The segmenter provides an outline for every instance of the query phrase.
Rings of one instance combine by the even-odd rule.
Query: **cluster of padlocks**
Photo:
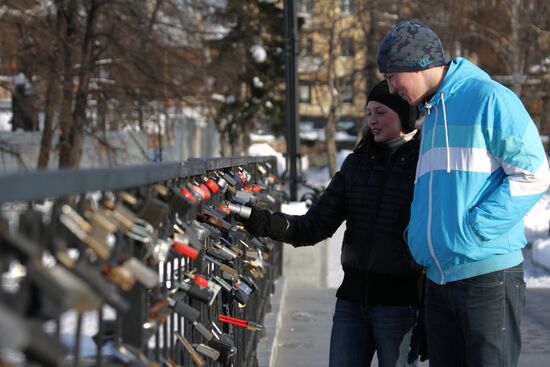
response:
[[[53,366],[76,365],[140,366],[245,366],[257,364],[255,350],[274,279],[280,272],[281,248],[269,239],[252,237],[243,228],[240,219],[248,215],[251,205],[277,210],[281,202],[281,194],[272,164],[264,158],[241,165],[227,166],[206,161],[201,174],[155,181],[148,184],[114,190],[107,189],[41,200],[21,203],[4,216],[0,231],[2,278],[0,310],[0,346],[2,363],[9,365],[34,365]],[[96,355],[93,359],[81,356],[81,315],[92,311],[98,313],[97,331],[93,337]],[[44,329],[45,322],[58,322],[69,309],[78,314],[72,345],[64,345],[60,339],[59,324],[53,331]]]

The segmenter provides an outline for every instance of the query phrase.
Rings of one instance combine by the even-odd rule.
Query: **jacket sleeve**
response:
[[[345,219],[345,173],[350,163],[350,156],[348,156],[342,165],[340,171],[336,173],[325,190],[314,205],[308,210],[306,214],[298,216],[285,215],[289,225],[288,229],[281,240],[297,247],[314,245],[319,242],[329,237],[331,237]]]
[[[489,152],[499,163],[504,175],[500,185],[484,200],[471,210],[469,220],[472,228],[482,240],[487,241],[494,239],[507,232],[514,226],[522,222],[524,216],[544,194],[550,184],[550,173],[546,155],[536,127],[520,100],[512,92],[507,90],[491,96],[484,112],[488,125],[486,132],[486,142]]]

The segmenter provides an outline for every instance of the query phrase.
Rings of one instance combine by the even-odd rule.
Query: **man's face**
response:
[[[383,74],[388,83],[390,93],[399,95],[411,105],[415,106],[422,102],[422,99],[427,91],[421,72],[402,72],[398,73],[391,73]]]

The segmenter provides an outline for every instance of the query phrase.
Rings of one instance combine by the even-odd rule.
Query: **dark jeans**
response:
[[[363,306],[358,303],[349,302],[341,299],[337,299],[332,328],[330,348],[330,367],[369,367],[376,351],[380,367],[397,367],[416,366],[418,360],[416,356],[410,365],[407,361],[410,350],[411,333],[416,323],[418,310],[414,307],[380,306],[381,305]]]
[[[425,305],[430,367],[479,366],[517,367],[521,345],[520,323],[525,301],[525,283],[523,279],[523,266],[521,264],[515,267],[442,285],[441,286],[427,279]]]

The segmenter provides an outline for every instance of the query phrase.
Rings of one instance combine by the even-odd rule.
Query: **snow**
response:
[[[321,141],[325,141],[326,139],[325,134],[325,130],[322,128],[314,129],[316,128],[310,128],[306,129],[301,129],[299,135],[300,133],[300,139],[304,140]],[[335,136],[335,141],[352,141],[352,142],[357,140],[357,136],[350,134],[346,131],[336,131]]]
[[[526,215],[524,219],[525,225],[525,234],[530,244],[530,249],[524,252],[531,258],[526,258],[525,265],[525,277],[528,287],[550,287],[550,230],[549,226],[550,222],[550,191],[547,192]]]
[[[542,199],[538,201],[532,209],[526,214],[525,219],[525,234],[529,242],[533,242],[537,239],[543,237],[547,237],[549,234],[550,208],[550,195],[548,192]]]
[[[290,203],[285,203],[281,205],[281,211],[284,213],[292,215],[302,215],[306,213],[308,208],[307,207],[305,202],[288,202]]]
[[[249,152],[248,152],[250,156],[275,156],[277,159],[277,172],[281,173],[285,170],[286,162],[284,157],[282,153],[278,152],[272,147],[267,143],[259,143],[257,144],[252,144],[249,148]]]
[[[211,96],[211,99],[218,102],[222,102],[222,103],[226,101],[225,97],[221,94],[217,93],[213,93]]]
[[[259,89],[264,87],[264,85],[263,83],[258,76],[254,76],[253,79],[253,83],[254,87],[259,88]]]
[[[534,241],[532,245],[532,258],[534,263],[550,270],[550,238],[546,237],[547,238],[540,238]]]
[[[10,112],[0,111],[0,131],[11,131],[12,127],[11,123],[12,113]]]
[[[267,57],[267,53],[265,49],[260,45],[255,45],[251,46],[250,51],[254,59],[257,63],[262,63],[266,61]]]

